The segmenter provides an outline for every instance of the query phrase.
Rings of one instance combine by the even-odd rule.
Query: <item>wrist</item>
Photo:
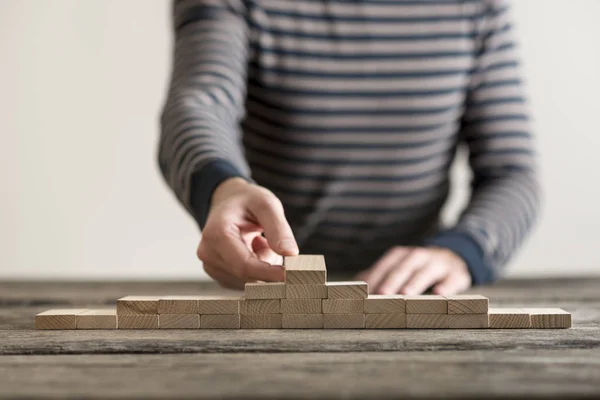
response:
[[[225,180],[218,185],[213,192],[211,199],[211,208],[221,203],[232,195],[238,192],[240,189],[245,187],[249,185],[248,181],[242,178],[238,177],[232,177]]]

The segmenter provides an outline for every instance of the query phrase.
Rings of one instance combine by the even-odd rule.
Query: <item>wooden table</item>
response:
[[[213,284],[200,282],[168,283],[0,283],[0,397],[100,397],[175,398],[192,397],[299,398],[303,397],[384,398],[446,398],[559,397],[567,395],[580,398],[600,396],[600,278],[584,279],[516,280],[501,282],[492,287],[481,287],[471,291],[489,296],[491,306],[559,306],[573,313],[574,327],[566,330],[460,330],[322,331],[279,330],[209,331],[33,331],[34,314],[49,308],[72,307],[97,307],[115,304],[116,298],[130,294],[191,294],[223,292]]]

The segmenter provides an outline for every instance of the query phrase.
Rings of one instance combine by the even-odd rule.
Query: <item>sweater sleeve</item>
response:
[[[428,244],[449,248],[464,258],[469,267],[474,285],[493,281],[500,277],[505,266],[521,245],[530,231],[538,215],[540,196],[533,136],[530,127],[528,111],[520,74],[509,3],[501,0],[485,1],[486,9],[481,20],[479,49],[474,72],[471,80],[461,134],[469,148],[469,162],[473,175],[471,200],[454,227],[444,231],[429,240]]]
[[[212,193],[218,184],[229,177],[241,177],[250,180],[248,166],[243,154],[239,123],[244,115],[249,31],[245,16],[246,11],[242,0],[196,0],[192,1],[174,0],[173,5],[174,52],[169,92],[161,116],[161,134],[158,152],[159,166],[165,180],[183,206],[196,220],[202,229],[205,223]]]

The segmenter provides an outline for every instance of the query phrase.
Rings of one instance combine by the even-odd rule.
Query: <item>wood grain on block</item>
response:
[[[282,314],[282,329],[323,329],[323,322],[324,314]]]
[[[405,295],[369,295],[364,301],[364,314],[402,314],[406,313]]]
[[[448,328],[448,314],[436,314],[427,313],[423,314],[406,314],[407,328],[422,329],[444,329]]]
[[[159,329],[200,329],[200,316],[197,314],[159,314]]]
[[[327,293],[327,299],[363,299],[367,298],[368,294],[368,283],[361,281],[347,281],[343,282],[329,282],[326,284],[328,292]]]
[[[220,315],[201,315],[200,320],[200,329],[240,329],[240,314],[222,314]]]
[[[117,315],[153,315],[158,314],[158,304],[160,297],[158,296],[127,296],[117,300]]]
[[[489,303],[489,299],[481,295],[472,295],[465,294],[459,295],[445,296],[448,301],[448,314],[486,314],[488,311]]]
[[[267,314],[276,314],[281,313],[281,299],[241,299],[240,302],[240,314],[246,315]]]
[[[198,314],[198,304],[200,297],[198,296],[166,296],[160,298],[158,304],[158,314]]]
[[[280,329],[282,326],[282,314],[256,314],[252,315],[241,315],[241,329]]]
[[[76,315],[89,310],[87,309],[52,309],[47,311],[37,314],[35,318],[35,329],[44,330],[65,330],[76,329]]]
[[[208,295],[206,296],[200,296],[198,303],[198,313],[202,315],[207,314],[236,314],[240,313],[240,297],[212,295]]]
[[[363,329],[365,325],[365,314],[359,313],[361,314],[323,314],[323,325],[324,329]]]
[[[112,308],[113,309],[96,309],[84,311],[76,316],[76,321],[77,329],[117,329],[117,318],[116,309]]]
[[[455,329],[470,329],[489,328],[488,315],[486,312],[485,314],[448,314],[448,328]]]
[[[281,282],[270,282],[266,283],[246,283],[245,288],[244,299],[281,299],[286,297],[286,287],[285,283]]]
[[[322,299],[281,299],[281,313],[288,314],[322,314]]]
[[[285,277],[285,283],[290,285],[295,284],[326,284],[326,266],[324,256],[320,255],[297,255],[299,256],[284,257]]]
[[[286,285],[286,298],[291,299],[301,298],[312,299],[326,299],[328,294],[327,286],[323,284],[322,285],[312,284],[297,284],[293,285]]]
[[[525,308],[524,310],[530,314],[531,318],[531,328],[547,329],[568,328],[572,327],[572,319],[571,314],[564,310],[559,308]]]
[[[405,312],[400,314],[365,314],[365,328],[370,329],[401,329],[406,328],[406,316]]]
[[[488,312],[489,328],[500,329],[522,329],[531,328],[531,318],[529,313],[523,309],[515,308],[489,308]]]
[[[364,312],[364,300],[354,299],[323,299],[322,302],[322,309],[324,314],[356,314]]]
[[[408,314],[448,314],[448,300],[444,296],[436,295],[420,295],[416,296],[405,296],[406,312]]]
[[[127,314],[123,315],[118,315],[118,329],[159,329],[159,318],[158,314],[154,315],[146,315],[142,314],[132,315]]]

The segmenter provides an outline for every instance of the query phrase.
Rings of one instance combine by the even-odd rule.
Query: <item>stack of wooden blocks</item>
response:
[[[301,255],[284,259],[285,283],[246,283],[244,297],[208,296],[128,296],[117,300],[117,309],[92,310],[88,309],[50,310],[37,315],[35,321],[36,329],[404,329],[551,328],[571,328],[571,314],[561,309],[527,308],[523,309],[489,308],[489,299],[480,295],[460,295],[450,296],[428,295],[411,296],[395,295],[369,295],[367,282],[327,282],[327,273],[324,257],[320,255]]]

